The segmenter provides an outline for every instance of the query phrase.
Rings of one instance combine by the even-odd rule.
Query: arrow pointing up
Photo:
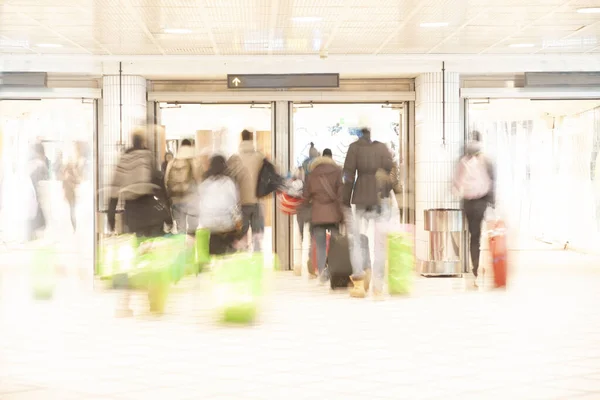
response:
[[[241,82],[241,80],[239,78],[235,77],[232,81],[233,84],[237,87]]]

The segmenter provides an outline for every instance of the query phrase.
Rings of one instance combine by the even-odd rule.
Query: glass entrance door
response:
[[[348,148],[351,143],[358,139],[361,127],[370,127],[372,132],[372,139],[385,143],[393,154],[395,162],[399,167],[401,181],[404,180],[403,191],[406,191],[406,182],[408,170],[406,158],[406,145],[405,112],[406,108],[404,104],[314,104],[294,104],[293,109],[292,124],[293,128],[291,156],[292,167],[296,171],[300,170],[310,156],[311,143],[320,155],[326,148],[331,150],[334,159],[338,165],[343,166]],[[310,259],[308,252],[310,239],[308,224],[302,228],[303,216],[294,219],[294,226],[292,230],[292,265],[296,268],[300,267],[305,271]],[[401,195],[397,197],[401,208],[405,206],[404,201],[405,196]],[[301,235],[301,229],[304,229],[304,235]],[[370,240],[371,246],[374,240]]]
[[[271,104],[160,104],[160,125],[165,128],[161,132],[162,137],[158,139],[158,150],[163,156],[168,151],[176,153],[178,143],[184,139],[189,139],[195,142],[196,152],[201,158],[208,157],[215,154],[221,154],[227,158],[238,152],[242,130],[247,129],[254,133],[254,146],[268,158],[273,157],[272,110]],[[261,201],[265,222],[265,233],[263,239],[263,251],[272,253],[273,245],[273,236],[274,202],[271,195]]]

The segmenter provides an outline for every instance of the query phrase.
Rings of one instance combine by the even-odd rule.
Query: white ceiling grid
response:
[[[159,0],[0,0],[0,54],[147,55],[314,55],[319,54],[340,55],[453,54],[515,54],[600,53],[600,14],[577,13],[578,8],[600,7],[600,0],[539,0],[535,3],[518,0]],[[436,27],[421,27],[422,23],[443,23]],[[180,34],[168,33],[173,29],[180,30]]]

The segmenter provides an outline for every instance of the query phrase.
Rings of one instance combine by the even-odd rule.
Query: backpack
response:
[[[216,178],[212,177],[203,181],[199,188],[199,228],[209,229],[212,232],[217,232],[221,233],[234,231],[241,220],[241,214],[238,202],[238,195],[236,185],[232,179],[228,177],[222,177]]]
[[[170,197],[182,197],[189,193],[191,190],[194,178],[193,177],[193,167],[191,159],[174,159],[169,172],[166,183],[168,193]]]
[[[277,173],[275,167],[272,163],[265,159],[264,158],[263,163],[258,176],[258,180],[256,190],[256,197],[260,199],[272,193],[277,190],[283,186],[284,182],[283,178]]]
[[[483,156],[479,155],[468,158],[463,158],[461,168],[462,170],[461,183],[463,194],[463,198],[470,200],[479,199],[485,197],[492,190],[492,182],[489,171],[487,161]]]

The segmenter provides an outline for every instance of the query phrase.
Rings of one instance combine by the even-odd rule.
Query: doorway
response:
[[[343,166],[348,148],[360,135],[360,127],[370,127],[372,139],[385,143],[393,155],[394,161],[398,166],[402,183],[402,193],[396,197],[399,203],[399,207],[404,211],[406,207],[406,192],[408,184],[407,139],[406,114],[407,108],[405,102],[395,104],[385,103],[293,103],[292,125],[293,129],[290,160],[292,169],[296,172],[309,157],[309,151],[312,143],[320,155],[327,148],[331,150],[335,161],[338,165]],[[292,265],[296,268],[301,267],[304,271],[309,261],[309,241],[308,226],[305,227],[303,238],[300,232],[299,218],[294,218],[291,241],[292,245]],[[373,232],[369,232],[371,248],[373,245]]]
[[[162,126],[157,141],[157,149],[161,162],[167,152],[176,153],[179,142],[184,139],[190,139],[195,145],[197,154],[209,156],[215,154],[220,154],[227,158],[238,152],[242,130],[247,129],[254,133],[254,142],[256,149],[269,158],[273,158],[272,107],[270,103],[254,104],[196,104],[158,103],[158,123]],[[261,200],[265,218],[265,231],[263,241],[263,251],[268,253],[273,251],[274,221],[275,204],[271,196]]]

